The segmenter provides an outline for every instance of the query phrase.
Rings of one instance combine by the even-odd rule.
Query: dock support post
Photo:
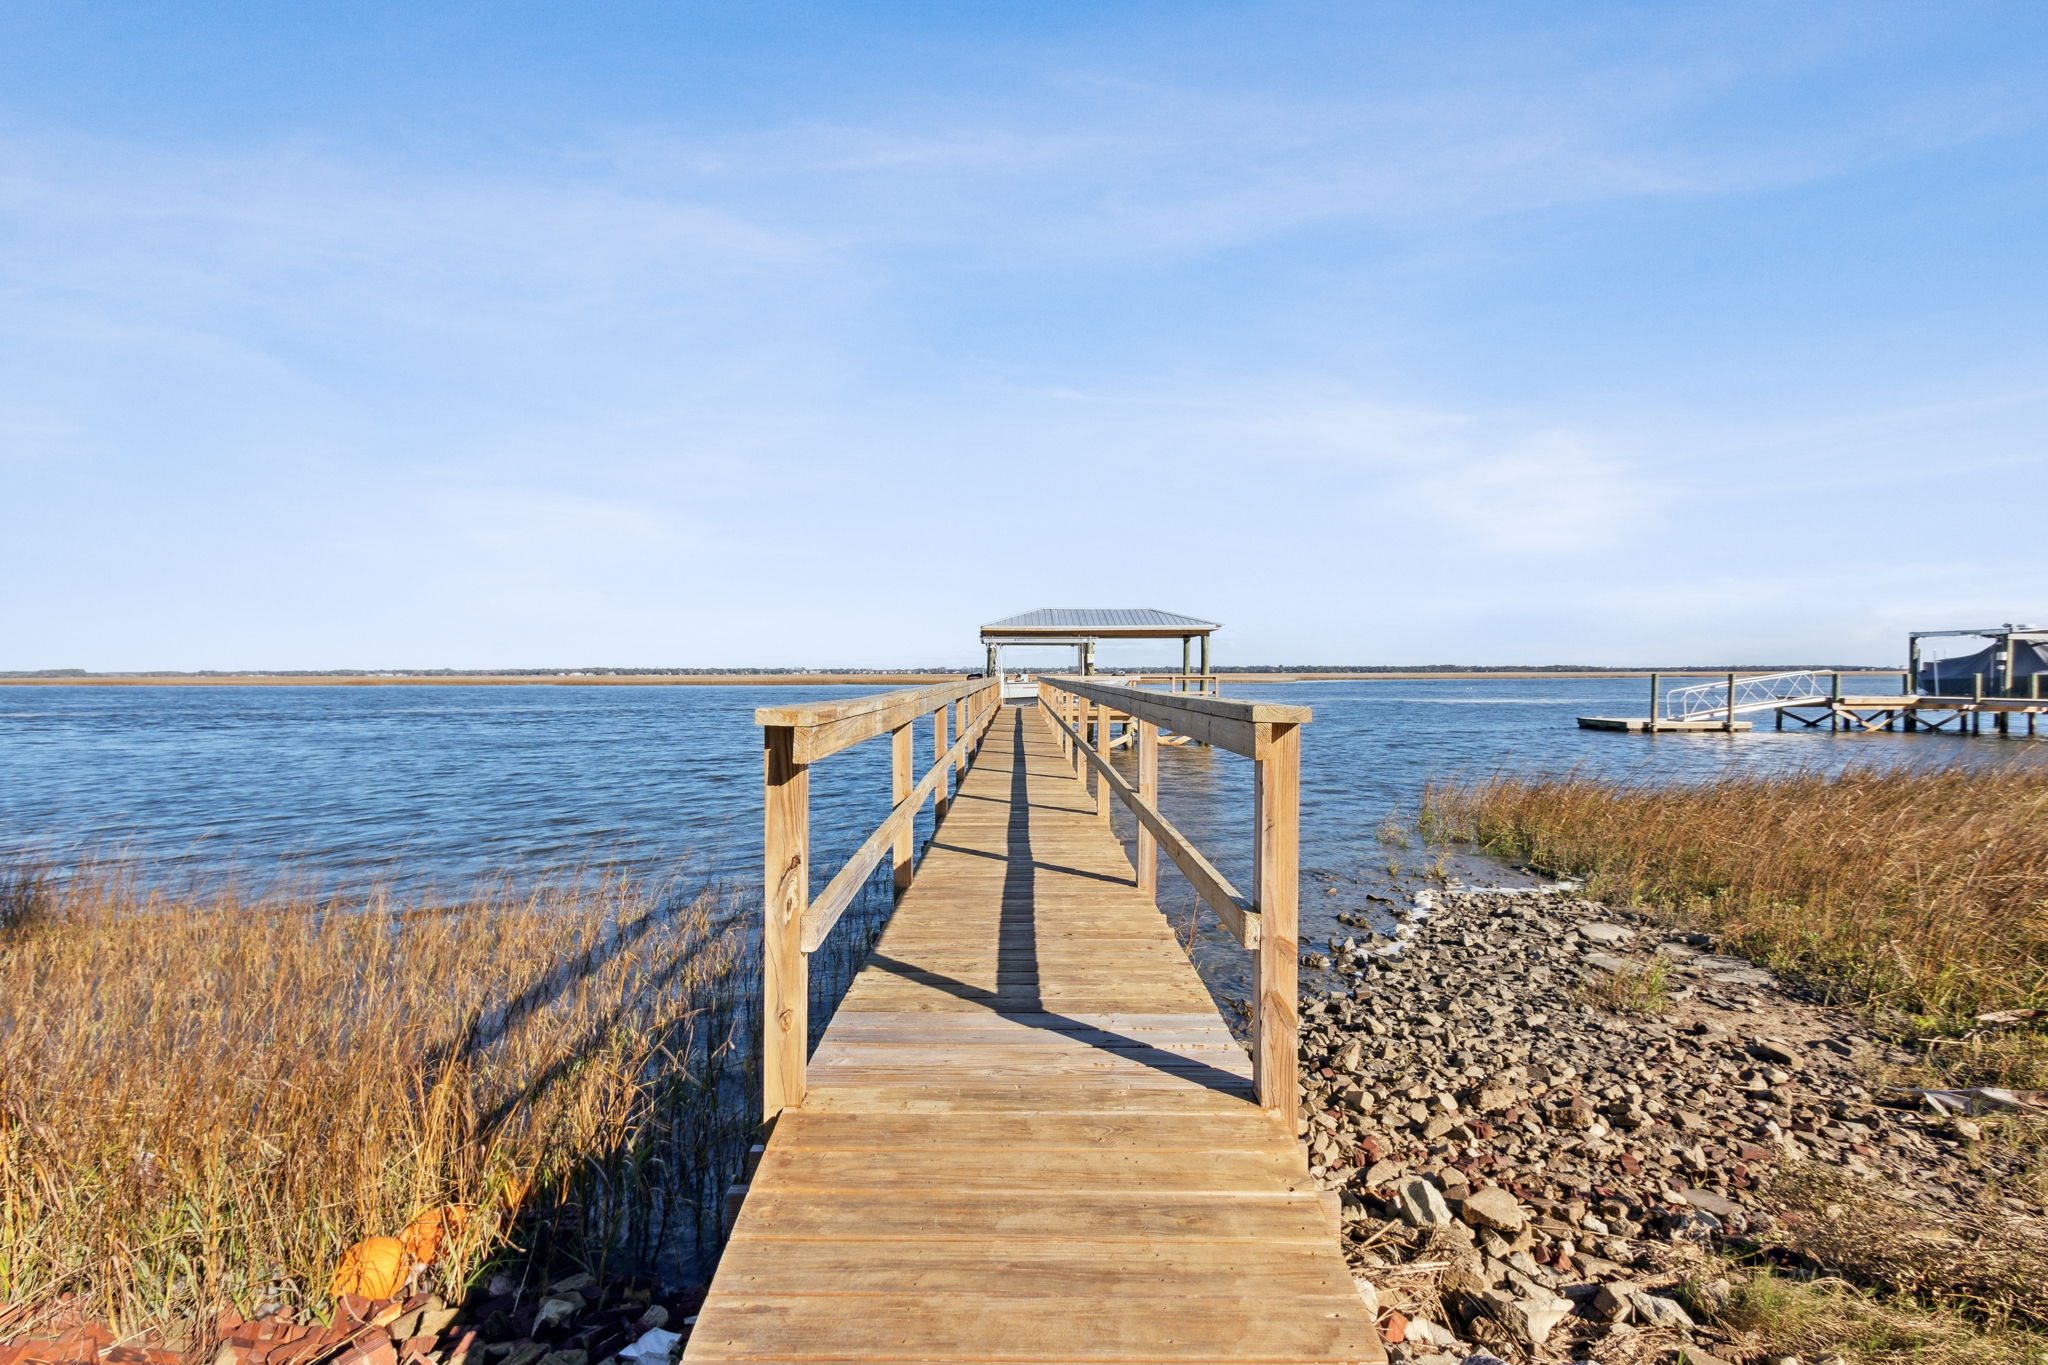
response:
[[[1137,728],[1137,789],[1141,800],[1157,810],[1159,775],[1159,728],[1155,723],[1132,718]],[[1138,821],[1135,856],[1137,888],[1149,904],[1157,906],[1158,852],[1157,837],[1143,821]]]
[[[1211,672],[1211,653],[1210,636],[1204,633],[1200,638],[1199,650],[1201,682],[1197,684],[1196,691],[1206,694],[1212,690],[1212,684],[1208,676]]]
[[[1972,697],[1973,705],[1969,717],[1969,729],[1972,734],[1981,734],[1981,724],[1982,716],[1981,703],[1984,697],[1984,675],[1980,672],[1972,675]]]
[[[764,1123],[786,1109],[799,1107],[804,1099],[807,1046],[807,962],[802,949],[802,923],[808,904],[808,765],[794,761],[794,726],[764,726],[764,875],[762,1075]]]
[[[1652,732],[1660,717],[1661,699],[1661,675],[1653,672],[1650,676],[1650,704],[1649,714]]]
[[[1298,1015],[1299,778],[1301,737],[1298,724],[1274,724],[1263,756],[1255,760],[1256,840],[1255,899],[1259,912],[1259,945],[1257,951],[1254,1010],[1254,1074],[1260,1105],[1279,1119],[1288,1134],[1299,1126]]]
[[[1724,719],[1724,732],[1733,733],[1735,725],[1736,685],[1736,675],[1732,672],[1726,675],[1727,699],[1727,707]]]
[[[942,705],[933,714],[934,747],[933,760],[935,764],[942,762],[950,746],[948,736],[948,706]],[[950,807],[950,771],[939,776],[934,792],[934,827],[944,819]]]
[[[908,722],[891,730],[891,808],[905,801],[912,789],[913,729]],[[914,829],[912,823],[907,823],[893,844],[893,885],[898,894],[908,887],[912,878],[914,850]]]
[[[1181,692],[1188,691],[1190,685],[1188,679],[1192,671],[1192,636],[1182,636],[1183,648],[1181,666],[1181,676],[1174,690]]]

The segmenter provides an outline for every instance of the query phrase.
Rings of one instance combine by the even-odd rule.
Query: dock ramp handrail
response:
[[[1662,719],[1684,721],[1707,721],[1794,705],[1824,703],[1839,695],[1839,675],[1812,670],[1797,670],[1773,674],[1745,676],[1730,674],[1725,680],[1696,684],[1671,690],[1662,699]]]
[[[928,797],[942,820],[950,800],[949,779],[964,767],[1001,706],[1000,678],[971,679],[833,702],[758,708],[755,714],[764,742],[764,881],[762,1070],[765,1119],[801,1104],[806,1090],[808,958],[822,943],[884,856],[893,851],[895,883],[899,890],[911,881],[915,818]],[[815,898],[810,895],[809,764],[885,733],[891,737],[893,808]],[[934,723],[934,762],[924,775],[912,783],[912,724],[929,713]]]
[[[1091,768],[1096,776],[1097,818],[1108,824],[1112,793],[1132,812],[1138,826],[1135,862],[1139,888],[1148,897],[1156,896],[1159,852],[1165,852],[1226,927],[1255,957],[1253,1072],[1261,1106],[1292,1129],[1298,1118],[1298,951],[1300,727],[1313,718],[1310,708],[1230,699],[1202,693],[1161,693],[1096,679],[1056,676],[1041,679],[1040,702],[1084,784]],[[1158,809],[1160,729],[1164,728],[1255,761],[1254,881],[1251,897],[1239,892]],[[1137,728],[1137,784],[1127,781],[1106,758],[1112,724],[1120,720]]]

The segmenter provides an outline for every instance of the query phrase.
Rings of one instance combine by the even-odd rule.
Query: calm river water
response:
[[[258,885],[283,877],[306,887],[351,891],[378,881],[410,894],[452,890],[481,875],[528,876],[566,867],[623,866],[655,878],[723,877],[744,887],[758,875],[759,761],[755,706],[855,695],[869,689],[717,686],[403,686],[119,687],[0,687],[0,856],[124,855],[157,878],[206,881],[229,874]],[[1822,732],[1633,736],[1579,731],[1575,715],[1641,713],[1646,685],[1633,679],[1478,679],[1237,685],[1228,694],[1313,706],[1304,752],[1304,943],[1317,946],[1339,929],[1333,915],[1371,909],[1365,897],[1412,885],[1421,854],[1383,846],[1374,833],[1390,811],[1411,810],[1427,782],[1503,770],[1581,770],[1680,782],[1722,773],[1830,769],[1863,759],[1925,763],[1993,761],[2022,752],[2048,758],[2048,744],[1924,735],[1832,735]],[[1250,764],[1227,753],[1194,747],[1163,752],[1162,803],[1229,875],[1248,882]],[[820,764],[813,772],[814,839],[823,869],[852,849],[887,809],[886,745],[869,744]],[[1212,985],[1232,995],[1240,956],[1207,933],[1195,953]],[[1470,881],[1512,878],[1511,871],[1466,858],[1457,870]],[[1186,905],[1188,893],[1169,867],[1161,880],[1170,907]]]

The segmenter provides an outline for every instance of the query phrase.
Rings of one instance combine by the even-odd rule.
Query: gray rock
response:
[[[1406,1333],[1407,1342],[1426,1347],[1448,1347],[1457,1340],[1449,1330],[1425,1318],[1418,1317],[1410,1320]]]
[[[1377,1322],[1381,1309],[1379,1293],[1376,1284],[1362,1276],[1353,1274],[1354,1287],[1365,1310],[1368,1321]]]
[[[1620,925],[1601,922],[1587,922],[1577,926],[1576,931],[1580,937],[1592,942],[1611,947],[1626,945],[1634,938],[1634,931]]]
[[[1634,1317],[1646,1326],[1688,1329],[1695,1325],[1689,1314],[1673,1300],[1638,1289],[1625,1290],[1628,1303]]]
[[[1666,1225],[1666,1234],[1672,1241],[1685,1241],[1706,1245],[1723,1232],[1724,1226],[1719,1218],[1703,1210],[1693,1209],[1671,1216]]]
[[[1452,1218],[1448,1205],[1436,1187],[1426,1180],[1417,1178],[1406,1181],[1397,1188],[1395,1198],[1402,1220],[1412,1226],[1449,1226]]]
[[[1637,964],[1629,959],[1605,953],[1594,952],[1585,954],[1581,960],[1587,965],[1612,974],[1624,974],[1638,970]]]
[[[1750,1040],[1749,1049],[1752,1054],[1763,1060],[1783,1066],[1796,1065],[1800,1059],[1791,1045],[1783,1040],[1765,1037],[1760,1037]]]
[[[1498,1187],[1490,1187],[1473,1192],[1464,1201],[1459,1211],[1466,1222],[1476,1227],[1490,1228],[1510,1234],[1520,1232],[1527,1222],[1526,1214],[1514,1197],[1507,1191]]]
[[[1683,1191],[1683,1196],[1692,1207],[1707,1212],[1725,1221],[1744,1216],[1744,1210],[1732,1200],[1712,1192],[1690,1188]]]
[[[1691,1290],[1689,1296],[1695,1307],[1711,1318],[1717,1319],[1729,1309],[1733,1302],[1733,1287],[1727,1278],[1716,1278],[1695,1284]]]
[[[1635,1316],[1630,1296],[1635,1290],[1624,1284],[1605,1284],[1598,1287],[1589,1303],[1590,1315],[1598,1321],[1609,1323],[1625,1323]]]
[[[1678,1365],[1731,1365],[1724,1358],[1710,1353],[1688,1342],[1680,1347],[1678,1353]]]
[[[1483,1297],[1489,1313],[1525,1345],[1533,1349],[1541,1347],[1558,1324],[1572,1311],[1573,1305],[1570,1300],[1554,1296],[1517,1298],[1498,1290],[1488,1290]]]

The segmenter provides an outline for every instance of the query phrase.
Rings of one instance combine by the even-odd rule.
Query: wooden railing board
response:
[[[1142,830],[1148,831],[1234,937],[1247,949],[1256,949],[1260,942],[1259,913],[1252,901],[1242,895],[1212,863],[1148,801],[1144,799],[1104,758],[1080,740],[1079,733],[1056,715],[1051,717],[1085,763],[1095,768],[1101,802],[1113,791],[1134,814]]]
[[[886,854],[914,830],[915,819],[925,800],[943,789],[945,779],[956,763],[964,761],[994,713],[988,711],[980,721],[971,723],[949,749],[941,754],[917,785],[893,806],[892,811],[840,868],[826,888],[812,901],[803,918],[802,950],[806,953],[814,952],[823,942]],[[943,812],[935,817],[942,822]]]
[[[908,700],[916,702],[919,715],[940,705],[986,688],[996,680],[985,678],[971,678],[962,680],[835,700],[806,702],[783,706],[757,708],[755,713],[756,726],[819,726],[894,707]]]
[[[762,1012],[762,1072],[764,1120],[801,1105],[806,1095],[808,954],[820,945],[885,853],[895,852],[898,888],[910,880],[914,818],[925,797],[937,794],[954,766],[964,766],[969,751],[1000,703],[1000,679],[982,678],[826,703],[756,709],[764,744],[764,868]],[[814,905],[809,894],[809,763],[886,732],[892,739],[892,811],[828,885]],[[938,754],[911,802],[900,795],[910,770],[912,722],[924,714],[933,715]],[[964,708],[959,742],[947,745],[946,714],[956,703]],[[943,821],[945,812],[935,799],[935,816]]]
[[[1308,708],[1180,694],[1152,695],[1127,687],[1057,676],[1041,680],[1041,708],[1074,754],[1078,772],[1092,766],[1097,775],[1097,812],[1104,815],[1112,792],[1132,810],[1142,832],[1149,831],[1227,928],[1254,954],[1254,1068],[1261,1105],[1291,1124],[1298,1118],[1298,955],[1300,726],[1313,718]],[[1181,734],[1212,735],[1212,743],[1255,759],[1254,886],[1249,899],[1238,893],[1141,792],[1117,773],[1107,756],[1112,716],[1120,710],[1135,725],[1166,726]],[[1069,724],[1063,714],[1078,706],[1081,725]],[[1086,723],[1093,716],[1095,744],[1090,745]]]
[[[1155,693],[1124,685],[1104,684],[1063,675],[1041,679],[1042,685],[1058,687],[1093,702],[1104,703],[1129,716],[1150,721],[1166,729],[1249,758],[1262,758],[1274,724],[1303,724],[1313,715],[1309,708],[1262,702],[1244,701],[1191,693]]]
[[[1001,685],[990,679],[972,679],[968,681],[900,691],[834,703],[820,703],[807,706],[758,708],[755,723],[764,727],[789,727],[796,731],[794,753],[797,762],[812,763],[932,713],[956,700]]]

